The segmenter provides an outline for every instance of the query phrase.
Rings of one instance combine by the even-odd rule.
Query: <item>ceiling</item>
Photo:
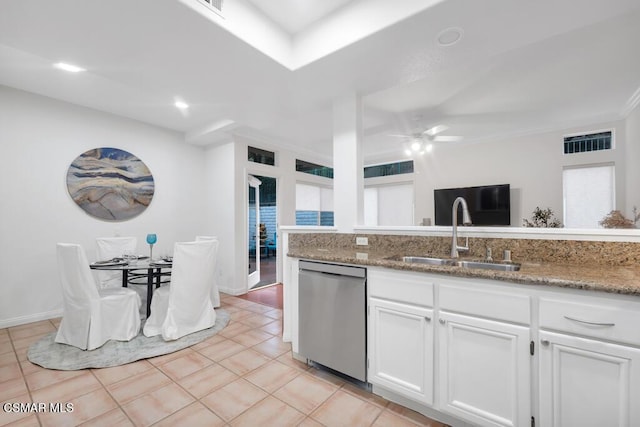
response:
[[[230,140],[232,134],[250,136],[262,142],[330,159],[332,152],[332,105],[334,100],[350,94],[362,95],[365,157],[401,155],[401,140],[387,135],[420,131],[440,123],[450,127],[443,135],[462,135],[465,143],[622,119],[640,100],[640,3],[636,0],[536,0],[405,0],[385,3],[379,0],[224,0],[223,20],[193,0],[88,1],[84,0],[5,0],[0,3],[0,84],[63,100],[185,133],[185,143],[208,145]],[[463,30],[462,40],[450,47],[437,43],[438,34],[453,26]],[[51,67],[60,60],[87,68],[87,72],[70,74]],[[177,110],[172,103],[181,99],[191,106],[185,111]],[[295,55],[315,54],[300,62]]]
[[[291,35],[298,33],[346,4],[353,3],[353,0],[324,0],[320,1],[316,0],[248,0],[251,4],[257,8],[267,17],[273,21],[284,30]]]

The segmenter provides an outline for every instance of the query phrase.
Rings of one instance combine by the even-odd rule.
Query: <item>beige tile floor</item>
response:
[[[231,315],[230,324],[217,335],[203,342],[178,352],[113,368],[67,371],[46,370],[29,362],[25,354],[31,343],[56,329],[60,319],[43,321],[0,330],[0,426],[166,426],[411,426],[443,426],[437,422],[358,388],[327,372],[308,367],[292,358],[290,344],[281,341],[281,310],[227,295],[222,297],[222,305]],[[18,402],[73,403],[73,411],[65,413],[33,413],[5,412],[4,404]]]

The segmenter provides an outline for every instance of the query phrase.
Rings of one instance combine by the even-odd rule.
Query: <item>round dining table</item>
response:
[[[150,314],[151,300],[153,295],[154,285],[156,289],[163,283],[162,277],[170,276],[172,264],[171,260],[159,260],[139,259],[135,262],[127,262],[117,258],[109,261],[98,261],[90,264],[90,268],[94,270],[122,271],[122,286],[127,288],[129,284],[142,285],[146,284],[147,288],[146,314],[148,319]],[[143,281],[135,280],[143,278]],[[141,273],[141,270],[146,272]]]

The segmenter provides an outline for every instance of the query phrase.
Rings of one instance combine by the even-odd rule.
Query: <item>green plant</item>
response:
[[[531,221],[523,218],[523,227],[537,227],[558,228],[563,227],[560,221],[554,217],[553,211],[549,208],[545,209],[541,209],[538,207],[536,207],[531,216]]]

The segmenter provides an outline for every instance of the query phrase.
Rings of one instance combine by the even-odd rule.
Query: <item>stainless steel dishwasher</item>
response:
[[[307,359],[364,382],[366,382],[366,272],[365,268],[306,261],[299,261],[299,354]]]

